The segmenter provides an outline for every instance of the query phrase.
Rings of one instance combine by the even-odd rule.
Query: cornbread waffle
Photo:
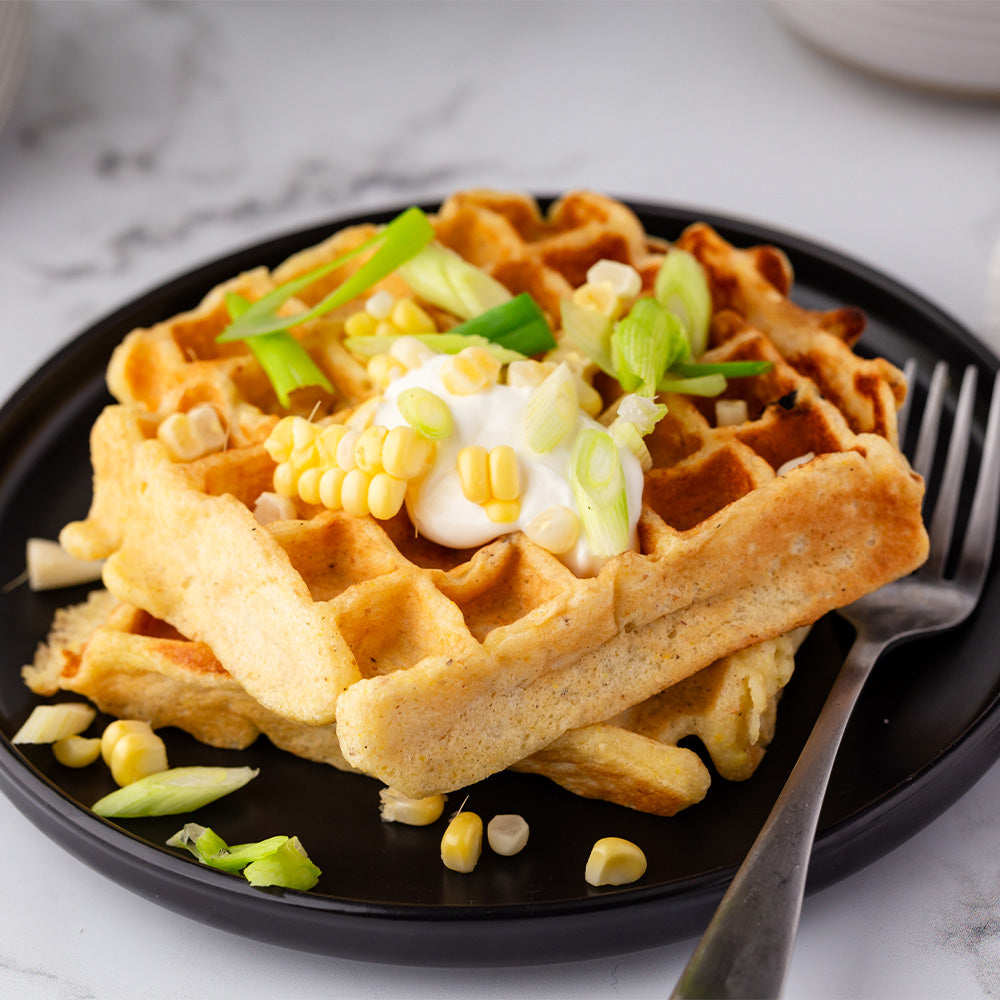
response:
[[[104,581],[115,595],[211,649],[233,679],[265,710],[308,726],[336,726],[345,761],[413,796],[460,787],[537,753],[568,732],[613,718],[722,658],[800,626],[915,567],[925,555],[920,483],[895,448],[895,408],[905,388],[895,368],[853,355],[858,317],[849,310],[818,314],[791,305],[788,261],[770,249],[739,251],[696,226],[680,238],[706,266],[715,301],[713,348],[704,360],[763,359],[775,363],[768,375],[731,381],[727,397],[746,399],[749,420],[736,427],[715,427],[710,404],[677,396],[647,442],[653,458],[639,524],[640,550],[614,557],[595,578],[577,579],[560,561],[517,532],[472,552],[448,550],[416,537],[404,512],[386,523],[300,505],[297,518],[260,526],[249,509],[274,471],[260,441],[276,420],[274,402],[259,385],[260,373],[239,344],[220,351],[214,339],[228,321],[222,290],[212,293],[195,312],[130,336],[109,369],[109,383],[121,402],[94,431],[95,503],[88,520],[63,531],[65,547],[88,558],[109,555]],[[529,198],[474,192],[448,199],[435,221],[440,239],[517,290],[529,288],[550,315],[596,259],[612,256],[632,262],[649,288],[663,249],[624,207],[595,195],[568,195],[544,219]],[[173,462],[151,430],[167,411],[207,401],[221,409],[230,429],[230,449],[189,463]],[[297,330],[343,395],[337,402],[311,393],[294,405],[328,412],[371,391],[356,363],[339,365],[341,316],[332,315]],[[335,255],[332,245],[364,237],[349,232],[267,274],[258,270],[230,285],[252,298],[298,269]],[[121,440],[109,430],[124,425],[129,461],[120,462]],[[776,472],[803,455],[812,459],[781,476]]]

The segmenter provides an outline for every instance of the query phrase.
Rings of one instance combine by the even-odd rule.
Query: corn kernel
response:
[[[109,764],[113,779],[121,786],[127,785],[149,775],[167,770],[168,765],[165,745],[162,739],[151,731],[126,733],[115,742]]]
[[[345,334],[349,337],[353,337],[370,336],[374,334],[377,324],[377,320],[369,313],[365,311],[360,311],[349,316],[345,322],[344,329]]]
[[[517,457],[513,448],[508,445],[501,445],[493,448],[489,454],[489,474],[491,495],[497,500],[504,501],[516,500],[520,494],[519,470]]]
[[[365,312],[376,320],[385,320],[389,318],[393,310],[395,304],[395,300],[392,294],[388,291],[384,289],[380,289],[371,295],[365,302]]]
[[[407,485],[405,481],[394,477],[385,472],[378,472],[373,476],[368,490],[367,501],[370,513],[377,519],[386,520],[396,515],[402,506],[405,496]]]
[[[610,259],[601,259],[589,268],[586,275],[587,283],[597,285],[607,282],[619,298],[628,299],[638,296],[642,288],[642,278],[638,271],[630,265]]]
[[[533,518],[524,529],[527,537],[532,541],[553,554],[560,555],[569,551],[578,542],[580,531],[580,521],[576,514],[565,506],[554,504],[546,508]]]
[[[280,496],[288,498],[294,498],[297,494],[297,476],[289,462],[283,462],[276,467],[273,477],[273,483],[274,489]]]
[[[383,425],[374,425],[364,430],[359,436],[355,445],[354,458],[356,466],[367,474],[373,475],[382,469],[382,449],[384,440],[389,430]]]
[[[507,369],[507,385],[513,387],[536,388],[557,367],[549,362],[541,362],[528,359],[511,362]]]
[[[397,822],[413,826],[424,826],[434,823],[442,814],[447,796],[438,794],[418,799],[411,799],[391,788],[385,788],[380,791],[380,816],[384,822]]]
[[[324,470],[319,483],[319,495],[321,504],[331,510],[338,510],[342,508],[342,486],[346,475],[345,471],[338,466],[333,466]]]
[[[153,730],[147,721],[134,720],[115,720],[106,727],[101,737],[101,754],[105,763],[110,765],[112,755],[114,747],[119,740],[126,735],[137,733],[152,734]]]
[[[321,503],[319,487],[323,471],[320,467],[314,466],[304,470],[298,478],[297,489],[299,497],[307,504],[317,505]]]
[[[398,332],[395,326],[387,320],[382,320],[377,323],[375,328],[374,335],[380,337],[394,337],[398,336]]]
[[[345,512],[353,516],[366,517],[370,512],[367,496],[371,481],[371,477],[357,467],[346,472],[341,487],[341,503]]]
[[[487,837],[489,845],[495,853],[505,856],[512,856],[520,852],[526,845],[529,834],[529,828],[527,823],[520,815],[512,814],[501,814],[493,817],[487,826]]]
[[[297,517],[297,510],[291,499],[272,492],[263,492],[256,500],[253,513],[256,521],[263,526],[280,520],[288,520]]]
[[[441,369],[441,380],[445,388],[454,395],[471,395],[484,389],[497,382],[501,368],[500,362],[486,349],[479,347],[467,347],[451,358],[448,364]]]
[[[516,500],[507,500],[491,499],[484,504],[483,508],[487,516],[492,522],[500,524],[510,524],[516,522],[520,515],[520,502]]]
[[[473,871],[480,857],[482,848],[483,824],[479,816],[470,812],[460,812],[449,824],[442,838],[441,845],[441,859],[448,869],[462,873],[469,873]]]
[[[361,431],[350,428],[341,438],[336,449],[336,463],[346,472],[357,467],[356,454],[356,447],[361,435]]]
[[[435,356],[435,352],[424,343],[412,336],[404,335],[394,341],[389,350],[389,354],[403,365],[408,370],[418,367]]]
[[[292,439],[292,430],[295,417],[284,417],[276,424],[263,445],[271,457],[276,463],[287,461],[293,448]]]
[[[412,299],[400,299],[393,306],[390,317],[392,322],[401,333],[410,335],[435,332],[436,328],[431,318]]]
[[[618,318],[622,312],[622,304],[612,285],[608,282],[604,281],[596,284],[587,283],[574,291],[572,297],[573,301],[580,305],[594,310],[609,318]]]
[[[485,503],[491,498],[489,478],[489,454],[483,446],[471,445],[460,450],[457,457],[457,470],[463,493],[466,499],[474,503],[481,504]]]
[[[382,466],[386,472],[397,479],[408,480],[413,479],[421,475],[433,459],[434,445],[410,426],[398,426],[391,429],[386,436],[382,448]]]
[[[77,735],[71,735],[53,743],[53,752],[57,761],[64,766],[78,768],[87,766],[95,761],[100,756],[101,748],[101,738],[88,738]]]
[[[301,475],[305,470],[319,466],[319,455],[317,450],[313,444],[293,451],[290,456],[287,463],[295,475]]]
[[[294,417],[292,425],[292,439],[293,453],[305,449],[311,449],[315,442],[319,429],[309,421],[301,417]]]
[[[337,449],[342,438],[347,433],[348,428],[341,424],[332,424],[323,428],[316,439],[316,451],[319,459],[319,463],[323,468],[327,468],[336,461]]]
[[[609,837],[596,841],[586,865],[585,874],[586,881],[593,886],[608,885],[621,885],[636,881],[645,873],[647,865],[645,855],[639,847],[630,841],[615,837]]]
[[[188,413],[173,413],[163,420],[157,428],[157,436],[175,461],[192,461],[207,454],[221,450],[226,441],[226,432],[214,408],[207,404],[201,404]]]
[[[376,355],[370,359],[366,367],[366,372],[378,390],[384,390],[393,379],[405,374],[406,368],[400,361],[387,352]]]
[[[716,423],[718,427],[735,426],[747,422],[749,418],[748,406],[746,400],[740,399],[733,399],[729,400],[717,400],[715,404],[716,418]]]

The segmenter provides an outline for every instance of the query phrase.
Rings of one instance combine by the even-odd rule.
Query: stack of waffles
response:
[[[411,798],[459,789],[507,767],[544,774],[573,792],[668,816],[704,797],[711,775],[700,755],[677,742],[696,735],[719,775],[736,780],[751,775],[773,734],[777,702],[805,630],[822,615],[914,569],[926,556],[921,483],[897,448],[896,412],[907,390],[900,373],[883,359],[863,359],[851,349],[865,322],[855,309],[814,312],[792,303],[790,263],[775,247],[734,248],[706,225],[695,224],[676,238],[705,268],[714,302],[708,361],[765,360],[773,366],[763,375],[730,380],[724,398],[744,402],[744,420],[719,425],[715,400],[667,395],[668,412],[646,440],[653,462],[645,480],[638,549],[615,556],[594,577],[578,578],[556,557],[516,531],[474,550],[449,549],[418,536],[404,511],[382,522],[296,501],[294,515],[263,524],[253,515],[258,496],[272,489],[275,464],[262,443],[285,411],[245,346],[215,342],[229,321],[226,291],[255,298],[368,238],[371,227],[353,227],[269,270],[258,267],[213,290],[191,311],[129,335],[113,355],[107,378],[115,399],[93,428],[94,497],[87,519],[66,526],[60,540],[76,556],[104,560],[104,589],[61,613],[24,678],[37,694],[78,691],[110,714],[180,727],[213,746],[245,747],[261,734],[292,753],[373,776]],[[628,207],[587,191],[564,196],[544,214],[529,196],[474,190],[449,197],[432,219],[439,240],[517,292],[530,292],[558,331],[559,306],[601,258],[630,263],[649,290],[668,244],[648,235]],[[344,345],[344,322],[358,302],[293,329],[336,389],[297,391],[291,411],[363,422],[376,388]],[[225,448],[189,461],[177,460],[156,436],[164,419],[207,402],[229,431]],[[354,263],[328,275],[286,308],[303,312],[341,281]],[[379,286],[400,297],[412,294],[396,274]],[[610,410],[618,387],[597,381]]]

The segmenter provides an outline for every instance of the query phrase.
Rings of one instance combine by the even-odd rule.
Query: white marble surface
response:
[[[986,273],[991,250],[1000,238],[1000,107],[906,90],[854,74],[799,45],[757,4],[534,4],[56,3],[38,3],[28,76],[11,120],[0,136],[0,396],[7,396],[45,357],[96,318],[143,290],[220,253],[343,212],[434,197],[463,186],[489,185],[551,191],[583,185],[626,196],[702,206],[769,222],[845,250],[913,286],[977,331],[987,330]],[[668,995],[694,941],[632,955],[543,968],[462,971],[401,969],[328,959],[246,942],[172,915],[90,871],[42,836],[5,800],[0,800],[0,996],[50,998],[218,997],[385,998],[429,997],[632,998]],[[790,997],[1000,997],[1000,768],[994,767],[957,805],[886,858],[807,901],[786,994]]]

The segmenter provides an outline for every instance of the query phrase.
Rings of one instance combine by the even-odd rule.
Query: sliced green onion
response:
[[[645,298],[637,301],[627,316],[616,324],[611,338],[612,356],[619,382],[626,391],[649,397],[655,396],[658,382],[672,365],[687,358],[689,346],[680,320],[653,299]]]
[[[703,353],[707,347],[709,326],[712,312],[712,298],[705,272],[699,261],[692,254],[678,248],[672,248],[667,253],[657,275],[654,285],[654,297],[671,312],[678,316],[685,328],[692,355],[696,357]]]
[[[615,419],[609,427],[608,432],[616,444],[628,448],[638,459],[644,472],[652,468],[652,457],[638,427],[630,421],[619,418]]]
[[[438,333],[436,334],[410,334],[404,335],[418,340],[437,353],[448,354],[456,354],[467,347],[476,346],[482,347],[503,364],[525,359],[525,355],[492,342],[480,336],[469,336],[453,333]],[[365,335],[345,338],[344,345],[347,349],[359,357],[368,360],[379,354],[388,353],[394,344],[402,335]]]
[[[278,287],[254,302],[216,338],[218,342],[244,340],[284,330],[317,317],[357,297],[419,252],[434,237],[434,230],[426,216],[419,208],[413,207],[403,212],[384,227],[375,237],[346,254]],[[277,312],[287,301],[306,287],[369,247],[378,244],[378,250],[337,288],[307,312],[289,316],[278,316]]]
[[[724,376],[720,374],[710,374],[692,378],[675,378],[668,376],[662,378],[658,384],[659,391],[672,393],[710,397],[717,396],[725,390],[727,382]]]
[[[291,837],[273,852],[267,856],[251,863],[244,869],[244,875],[250,883],[256,886],[274,886],[302,890],[311,889],[316,883],[321,873],[320,869],[311,862],[297,837]]]
[[[96,716],[96,710],[91,706],[82,702],[67,702],[53,705],[41,705],[34,708],[28,718],[11,739],[13,744],[45,744],[54,743],[63,738],[81,733],[86,730]]]
[[[194,823],[187,823],[181,830],[166,841],[167,846],[187,849],[203,863],[216,869],[235,873],[239,872],[252,862],[267,858],[290,839],[286,836],[275,836],[259,842],[230,846],[213,830]]]
[[[195,823],[187,823],[181,830],[166,841],[167,846],[187,849],[200,860],[206,863],[213,856],[229,849],[224,840],[211,829]]]
[[[450,437],[454,430],[454,419],[446,401],[434,393],[421,387],[412,387],[401,392],[397,400],[397,406],[405,421],[423,436],[431,440],[442,440]]]
[[[617,446],[608,433],[585,427],[580,433],[574,446],[570,463],[570,477],[581,522],[589,547],[598,556],[610,557],[623,551],[629,546],[629,527],[626,485]]]
[[[249,767],[195,767],[174,768],[148,776],[116,790],[98,801],[92,808],[96,814],[105,817],[126,818],[177,814],[195,810],[242,787],[260,772]]]
[[[313,384],[333,393],[333,387],[326,375],[315,363],[301,344],[290,333],[280,331],[259,336],[246,341],[247,346],[268,377],[282,406],[288,408],[290,401],[290,392]],[[231,316],[235,319],[245,314],[253,305],[249,300],[239,294],[230,292],[226,296],[226,303]]]
[[[754,376],[764,374],[773,369],[773,361],[734,361],[709,363],[693,362],[680,362],[671,367],[670,374],[682,377],[689,378],[712,374],[720,374],[727,378],[732,378]]]
[[[462,323],[452,329],[451,334],[475,335],[527,356],[538,354],[555,347],[556,343],[543,313],[535,301],[526,293],[521,293],[510,300]]]
[[[549,452],[567,437],[576,426],[580,411],[575,377],[566,363],[562,362],[533,391],[525,407],[523,427],[526,442],[533,451],[540,454]]]
[[[462,319],[469,319],[512,299],[511,293],[498,281],[486,272],[470,263],[454,251],[436,243],[429,243],[414,256],[400,266],[399,273],[418,297]]]
[[[572,344],[607,374],[617,377],[611,353],[611,337],[614,326],[612,319],[603,315],[598,310],[581,305],[570,299],[562,299],[560,305],[562,330]]]
[[[644,437],[653,431],[655,425],[667,414],[667,406],[661,403],[656,403],[649,398],[632,394],[622,397],[615,412],[617,418],[631,423],[635,426],[640,435]]]

